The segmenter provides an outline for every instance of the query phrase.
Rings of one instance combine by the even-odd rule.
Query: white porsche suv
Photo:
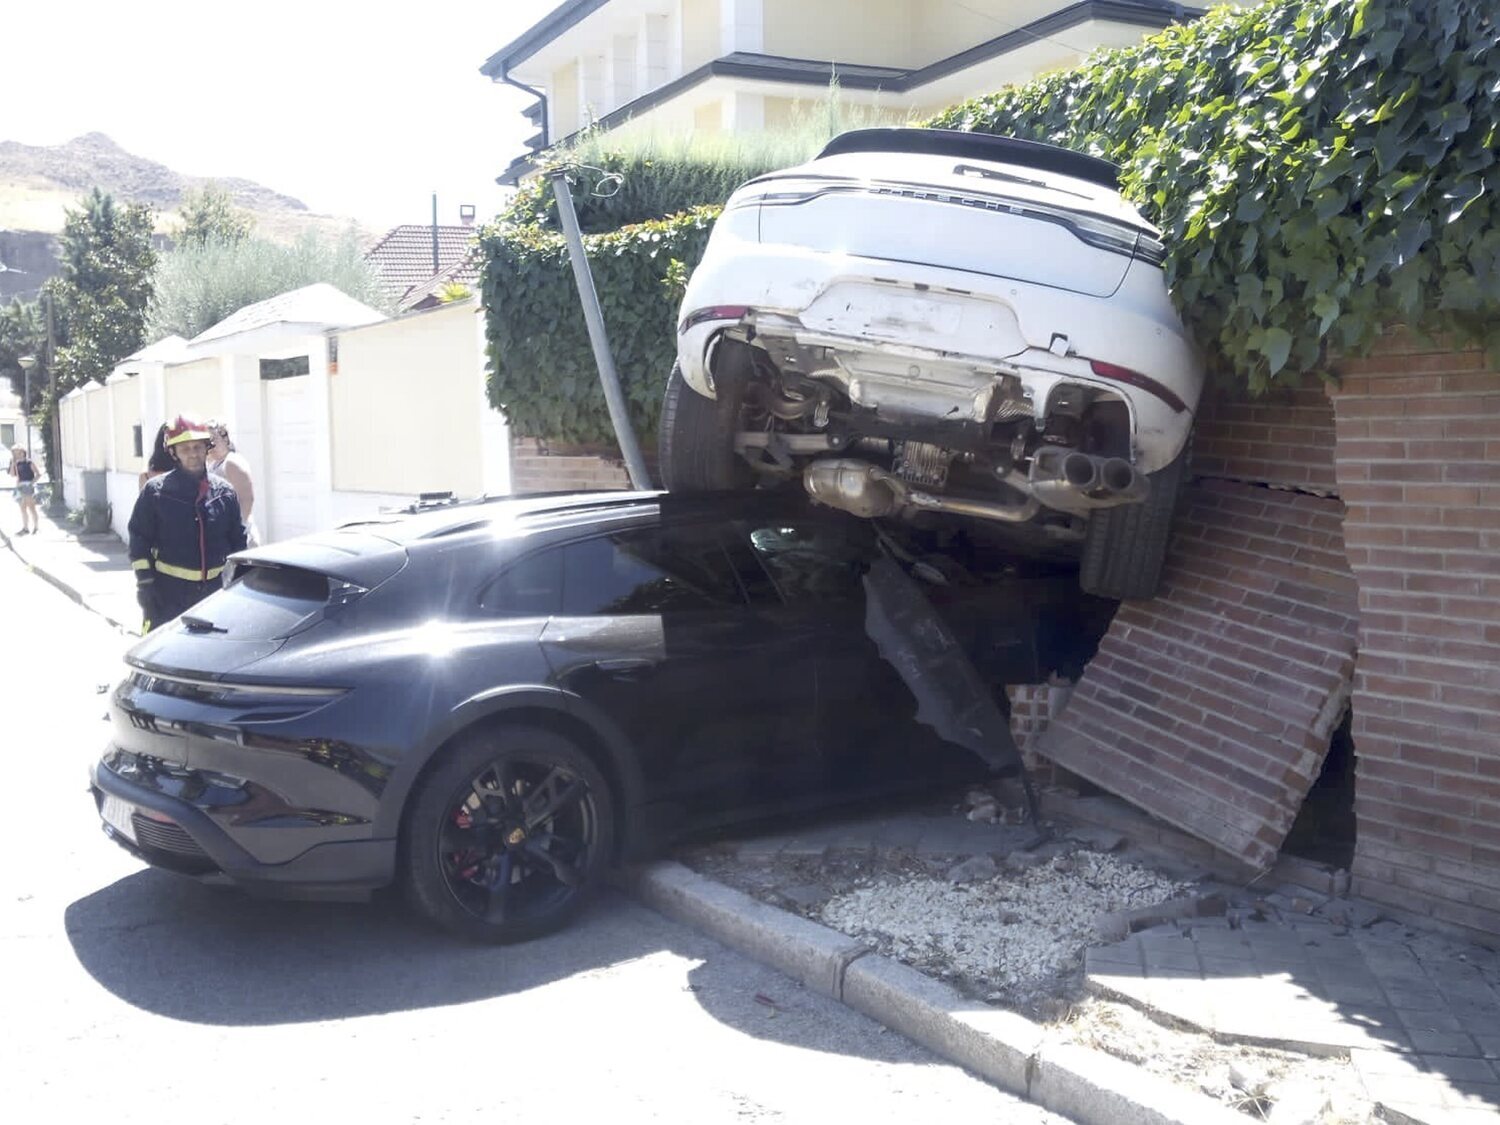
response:
[[[934,512],[1017,526],[1081,546],[1080,583],[1086,591],[1120,599],[1155,593],[1203,377],[1203,366],[1167,295],[1159,233],[1119,196],[1115,166],[1090,156],[1024,140],[942,130],[866,129],[840,135],[806,165],[759,177],[733,193],[686,290],[679,321],[678,360],[668,383],[661,426],[660,468],[669,490],[708,490],[800,479],[814,500],[870,518]]]

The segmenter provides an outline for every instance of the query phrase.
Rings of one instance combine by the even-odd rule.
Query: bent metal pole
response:
[[[633,489],[642,490],[651,488],[650,477],[630,422],[628,411],[610,350],[600,304],[587,260],[575,210],[564,169],[549,173],[569,251],[569,256],[582,304],[589,335],[611,419]]]

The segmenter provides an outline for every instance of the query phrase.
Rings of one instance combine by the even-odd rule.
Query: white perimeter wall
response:
[[[128,523],[139,489],[139,472],[121,471],[110,471],[106,477],[111,529],[123,540],[128,540]],[[81,497],[81,492],[68,495]]]
[[[130,380],[91,386],[63,401],[61,413],[65,497],[72,508],[82,504],[82,472],[105,469],[112,527],[123,539],[138,490],[138,474],[146,459],[133,456],[132,426],[141,425],[146,456],[160,422],[177,414],[216,415],[227,424],[240,452],[249,460],[256,489],[256,521],[264,537],[275,520],[275,499],[292,485],[309,486],[317,530],[409,505],[423,491],[450,490],[462,498],[511,492],[509,429],[502,414],[489,408],[485,396],[484,318],[476,300],[422,312],[363,328],[337,332],[338,366],[330,371],[328,335],[308,336],[291,350],[309,354],[310,372],[299,430],[307,433],[303,473],[296,483],[276,479],[277,436],[265,426],[265,382],[259,378],[260,355],[222,354],[174,365],[146,364]],[[274,357],[287,355],[285,339]]]

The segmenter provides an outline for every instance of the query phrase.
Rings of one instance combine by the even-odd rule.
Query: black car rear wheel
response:
[[[613,807],[608,785],[593,762],[568,740],[549,730],[516,724],[473,733],[451,746],[414,792],[403,848],[406,895],[417,911],[448,931],[476,941],[509,942],[537,937],[561,927],[582,908],[608,862],[613,830]]]

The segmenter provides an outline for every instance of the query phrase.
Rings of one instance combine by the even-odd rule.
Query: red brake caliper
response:
[[[457,877],[466,880],[471,879],[478,871],[478,865],[471,862],[468,852],[455,852],[450,858],[451,862],[458,868]],[[455,826],[461,829],[467,829],[472,827],[472,819],[467,810],[461,807],[456,811],[453,819]],[[468,861],[468,866],[459,866]]]

